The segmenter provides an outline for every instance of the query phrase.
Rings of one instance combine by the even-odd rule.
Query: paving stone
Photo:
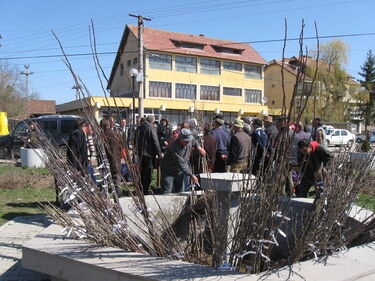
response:
[[[18,217],[0,227],[0,281],[35,281],[48,280],[48,276],[41,273],[23,268],[20,261],[22,257],[22,245],[27,242],[51,223],[46,215],[36,215],[32,216],[28,216]]]

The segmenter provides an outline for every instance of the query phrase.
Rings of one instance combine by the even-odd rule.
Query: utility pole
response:
[[[72,89],[76,90],[76,100],[79,100],[80,94],[79,96],[79,91],[81,88],[81,87],[78,83],[77,85],[73,85],[72,88]]]
[[[28,76],[34,74],[34,72],[29,71],[30,65],[26,64],[24,66],[25,70],[20,72],[21,75],[25,75],[26,77],[26,89],[27,97],[29,97],[29,89]]]
[[[145,78],[144,71],[144,57],[143,50],[144,52],[143,41],[143,29],[144,25],[143,22],[144,20],[151,21],[151,19],[149,18],[143,17],[140,15],[129,14],[129,16],[138,18],[138,37],[139,53],[138,51],[139,59],[139,64],[138,69],[139,73],[139,77],[137,77],[137,81],[139,84],[139,90],[138,97],[139,101],[138,108],[138,113],[140,118],[144,117],[144,105],[143,101],[144,97],[144,76]]]

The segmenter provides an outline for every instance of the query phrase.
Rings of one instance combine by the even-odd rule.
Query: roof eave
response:
[[[200,54],[192,53],[180,52],[177,50],[171,50],[155,49],[151,49],[145,48],[146,51],[156,52],[169,53],[187,55],[196,56],[200,56],[210,58],[226,60],[230,60],[237,61],[245,63],[250,63],[262,65],[267,65],[267,63],[266,61],[262,63],[263,62],[257,62],[245,59],[237,58],[221,58],[214,56],[210,56],[209,54],[205,53]]]

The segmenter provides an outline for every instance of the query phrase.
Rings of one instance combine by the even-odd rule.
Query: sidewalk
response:
[[[46,215],[34,215],[32,216],[26,216],[18,217],[0,227],[0,281],[45,281],[50,280],[47,275],[23,268],[21,264],[22,252],[22,245],[44,229],[46,227],[51,224],[51,222]]]

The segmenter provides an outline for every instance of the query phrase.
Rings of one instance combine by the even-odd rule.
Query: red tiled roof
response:
[[[249,44],[236,42],[225,40],[209,38],[202,36],[180,33],[166,31],[145,27],[143,33],[145,49],[156,50],[175,53],[184,54],[198,55],[217,58],[261,64],[268,64]],[[185,48],[176,46],[172,41],[203,45],[203,49]],[[232,54],[217,52],[214,48],[220,47],[243,51],[241,54]],[[127,26],[136,37],[138,37],[138,26],[128,25]]]
[[[297,69],[294,67],[288,64],[289,60],[290,59],[285,58],[284,61],[284,69],[288,71],[294,75],[297,75]],[[280,66],[281,68],[282,64],[282,60],[279,60],[275,59],[271,61],[267,64],[269,65],[276,64]]]
[[[297,64],[301,61],[300,60],[298,56],[294,56],[290,58],[284,58],[284,69],[295,75],[297,75],[298,71],[296,67],[288,62],[296,62]],[[305,55],[302,59],[307,66],[315,66],[316,64],[316,59],[311,57],[306,57]],[[318,68],[324,71],[328,71],[329,67],[328,63],[322,60],[318,60]],[[347,74],[347,82],[352,85],[359,86],[359,83],[355,81],[351,75]],[[274,59],[267,64],[269,65],[276,64],[280,66],[281,68],[282,64],[282,60],[280,60]]]

